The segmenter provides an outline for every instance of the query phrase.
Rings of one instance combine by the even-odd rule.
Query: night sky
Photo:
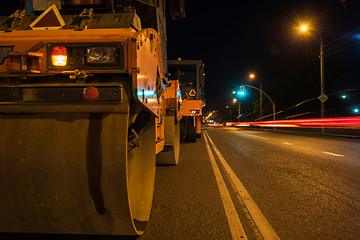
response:
[[[170,60],[179,57],[183,59],[201,59],[205,61],[206,83],[205,93],[207,104],[206,111],[215,110],[224,111],[226,105],[232,106],[232,91],[236,89],[242,84],[249,84],[259,88],[259,81],[251,81],[248,77],[250,72],[255,72],[257,80],[261,78],[264,90],[274,101],[278,110],[284,110],[302,101],[320,96],[320,88],[319,39],[299,33],[297,26],[302,22],[308,22],[316,33],[322,36],[325,47],[325,94],[334,93],[348,89],[360,89],[360,73],[358,63],[360,59],[360,3],[355,0],[342,1],[338,0],[296,1],[287,0],[267,1],[231,1],[233,5],[226,1],[221,5],[212,4],[204,0],[189,1],[186,4],[186,19],[178,22],[168,21],[168,56]],[[339,102],[339,94],[330,96],[326,104],[328,116],[351,115],[350,107],[360,103],[357,91],[351,91],[346,101]],[[241,100],[243,109],[247,112],[252,112],[259,93],[254,90],[248,90],[246,96]],[[315,118],[319,114],[320,102],[317,98],[313,103],[303,107],[280,117],[312,111]]]
[[[305,0],[283,0],[225,1],[185,0],[186,6],[186,19],[178,21],[171,21],[169,15],[167,25],[168,33],[168,59],[174,59],[179,58],[192,60],[199,59],[203,60],[205,64],[206,82],[205,93],[207,105],[204,112],[215,110],[224,111],[226,104],[235,110],[236,106],[232,102],[233,96],[232,91],[237,89],[242,84],[249,84],[259,88],[259,79],[262,80],[264,91],[275,101],[277,110],[283,110],[307,99],[316,98],[320,95],[319,39],[299,33],[297,26],[302,22],[308,22],[316,33],[322,36],[325,46],[325,93],[329,94],[338,92],[348,89],[360,89],[360,68],[358,64],[360,57],[360,2],[356,0],[319,0],[315,1]],[[349,115],[353,114],[350,109],[360,105],[359,91],[350,91],[347,99],[340,102],[338,94],[332,95],[326,103],[328,116]],[[258,104],[258,92],[249,88],[245,97],[241,100],[243,112],[250,113],[255,110],[254,103]],[[313,112],[315,117],[320,106],[320,100],[312,101],[312,106],[308,105],[279,117],[284,117],[305,112]],[[1,15],[10,14],[17,6],[19,1],[8,1],[7,6],[0,9]],[[256,73],[256,81],[248,78],[249,73]],[[264,99],[265,108],[271,109],[268,101]]]

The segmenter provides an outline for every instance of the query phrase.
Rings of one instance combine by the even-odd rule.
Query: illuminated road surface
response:
[[[263,239],[341,239],[360,239],[360,139],[298,134],[288,134],[275,132],[224,127],[225,128],[208,128],[196,143],[181,143],[181,153],[180,164],[176,166],[157,167],[154,202],[150,220],[146,230],[139,240],[199,240]],[[22,239],[45,239],[58,240],[93,239],[100,240],[131,239],[126,237],[52,236],[3,235],[0,238],[12,240]]]
[[[138,239],[259,239],[263,236],[268,239],[360,239],[360,139],[343,138],[312,135],[276,133],[269,131],[244,130],[233,128],[210,128],[205,131],[210,138],[202,138],[196,143],[182,144],[181,164],[173,167],[158,167],[152,215],[146,233]]]

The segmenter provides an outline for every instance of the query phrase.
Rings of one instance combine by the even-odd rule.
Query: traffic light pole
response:
[[[325,117],[325,102],[327,98],[325,94],[324,93],[324,56],[323,45],[323,41],[320,37],[320,68],[321,86],[321,93],[320,98],[321,96],[320,102],[321,100],[321,119],[324,119]],[[321,128],[321,133],[324,134],[325,134],[325,128],[323,125]]]
[[[239,98],[238,103],[238,119],[240,122],[241,118],[241,102]]]
[[[263,106],[262,95],[263,90],[262,87],[262,82],[260,78],[260,118],[264,117],[263,116],[263,107],[262,104]]]

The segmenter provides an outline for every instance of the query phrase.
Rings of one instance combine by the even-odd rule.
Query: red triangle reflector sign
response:
[[[190,93],[189,91],[189,96],[193,96],[191,97],[196,96],[196,91],[193,89],[191,89]]]
[[[54,3],[53,5],[43,12],[35,21],[30,24],[30,27],[34,30],[56,30],[64,26],[65,22],[62,17],[56,5]]]

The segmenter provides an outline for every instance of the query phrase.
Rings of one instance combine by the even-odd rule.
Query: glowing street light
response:
[[[243,88],[240,87],[240,91],[233,91],[234,97],[233,101],[234,105],[236,103],[238,103],[238,118],[240,121],[241,112],[240,114],[241,108],[241,104],[240,97],[244,95],[244,93]],[[236,95],[239,95],[239,101],[236,97]]]
[[[300,27],[301,31],[305,31],[304,32],[308,30],[308,27],[305,25],[303,25]]]
[[[262,110],[263,106],[262,108],[262,96],[263,90],[262,83],[261,79],[259,79],[260,91],[259,90],[260,101],[259,99],[260,103],[260,110],[259,108],[260,112],[259,110],[260,116],[261,119],[263,114]],[[256,74],[252,73],[250,75],[249,73],[249,78],[251,79],[255,79],[255,75]]]
[[[274,122],[276,118],[275,116],[276,114],[275,107],[275,102],[270,98],[268,94],[267,94],[261,89],[254,87],[250,85],[244,85],[240,86],[240,89],[244,89],[244,87],[249,87],[254,89],[260,92],[261,93],[262,93],[268,98],[272,105],[273,111],[273,118]],[[259,118],[262,119],[262,116]]]
[[[245,94],[245,90],[243,86],[240,86],[240,90],[236,93],[239,95],[244,96]]]

